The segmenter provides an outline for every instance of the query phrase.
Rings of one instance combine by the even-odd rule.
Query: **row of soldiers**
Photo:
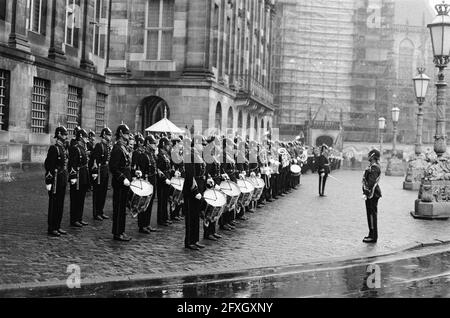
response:
[[[75,138],[69,143],[67,129],[62,126],[56,128],[55,135],[56,142],[49,149],[45,163],[46,175],[45,179],[49,196],[48,227],[48,235],[57,236],[68,234],[60,228],[67,184],[70,188],[70,226],[81,227],[88,225],[83,218],[83,211],[86,194],[92,187],[93,207],[93,218],[99,221],[110,218],[104,213],[105,204],[110,178],[113,190],[113,239],[120,241],[128,241],[132,239],[125,233],[126,213],[131,183],[136,178],[144,179],[153,185],[155,190],[147,209],[138,215],[138,228],[140,233],[147,234],[158,231],[150,226],[154,198],[158,197],[157,216],[158,226],[168,226],[184,217],[186,224],[185,248],[197,250],[205,247],[199,243],[200,216],[206,205],[202,195],[207,188],[220,189],[220,184],[225,180],[236,181],[247,176],[257,176],[265,180],[265,186],[257,207],[285,195],[300,184],[300,173],[291,173],[291,166],[304,163],[307,159],[306,149],[297,141],[286,143],[268,141],[262,144],[239,138],[232,139],[218,136],[204,137],[196,134],[192,139],[182,136],[171,138],[164,136],[157,138],[151,135],[145,137],[140,134],[132,135],[128,127],[122,123],[116,130],[114,146],[112,142],[112,131],[105,127],[100,134],[101,141],[95,144],[95,134],[78,127],[74,130]],[[224,211],[217,222],[204,222],[204,239],[217,240],[221,238],[217,231],[217,227],[230,232],[235,228],[236,219],[246,220],[245,212],[253,212],[253,208],[249,206],[237,211]],[[183,195],[184,199],[179,206],[171,206],[169,198],[173,191],[170,180],[174,177],[184,177]],[[206,149],[209,154],[207,159],[205,155]]]

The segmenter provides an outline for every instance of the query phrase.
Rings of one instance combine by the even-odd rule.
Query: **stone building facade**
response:
[[[181,128],[191,128],[196,123],[196,129],[228,128],[230,133],[257,138],[273,126],[273,96],[271,92],[271,71],[272,27],[274,15],[274,0],[26,0],[0,0],[0,168],[4,171],[42,163],[52,139],[52,133],[59,123],[66,125],[71,131],[76,125],[99,132],[106,124],[113,129],[123,121],[134,131],[141,131],[162,118],[166,111],[168,118]]]

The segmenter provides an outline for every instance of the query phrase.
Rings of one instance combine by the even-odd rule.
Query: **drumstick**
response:
[[[134,187],[139,189],[142,190],[143,189],[141,184],[141,187],[133,185],[134,184],[130,184],[130,187]]]

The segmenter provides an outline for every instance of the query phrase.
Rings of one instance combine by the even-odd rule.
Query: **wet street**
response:
[[[52,283],[65,282],[68,276],[66,272],[68,265],[73,264],[80,266],[82,283],[140,277],[160,279],[182,275],[200,275],[302,264],[317,261],[335,262],[337,258],[365,257],[392,252],[409,245],[442,241],[448,241],[450,237],[450,221],[426,221],[413,219],[410,215],[417,193],[402,190],[403,178],[383,176],[380,184],[383,194],[379,207],[379,242],[375,245],[362,244],[362,239],[367,233],[366,217],[361,192],[361,171],[339,171],[332,175],[339,180],[329,179],[326,191],[327,197],[322,198],[317,195],[317,175],[302,176],[302,184],[299,189],[249,215],[249,220],[239,224],[234,232],[221,232],[223,238],[218,242],[203,242],[207,247],[201,252],[184,249],[184,223],[178,223],[147,236],[137,233],[136,219],[128,218],[126,231],[134,238],[129,244],[112,241],[110,220],[100,222],[92,220],[91,197],[86,198],[85,219],[91,224],[81,230],[68,228],[68,195],[62,226],[69,231],[68,237],[50,238],[46,234],[47,199],[44,186],[41,179],[19,180],[13,183],[0,185],[0,208],[2,219],[0,226],[0,284],[3,288],[17,284],[33,284],[37,286]],[[255,285],[250,280],[227,296],[244,296],[249,295],[265,297],[270,295],[282,297],[312,296],[315,284],[313,275],[305,284],[303,275],[298,278],[265,278],[264,283]],[[345,274],[344,269],[330,272],[330,280],[335,275],[345,282],[353,270],[358,271],[356,282],[349,280],[349,284],[362,285],[361,273],[365,273],[365,263]],[[426,260],[412,265],[417,273],[427,274],[423,270],[432,260]],[[106,212],[111,215],[111,200],[108,199]],[[329,294],[348,292],[330,288]],[[196,291],[188,291],[186,295],[202,295]],[[386,268],[387,273],[395,272],[395,264],[392,269]]]

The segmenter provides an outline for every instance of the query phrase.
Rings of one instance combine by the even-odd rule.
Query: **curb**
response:
[[[229,271],[223,271],[204,273],[188,273],[182,272],[161,276],[149,274],[140,274],[128,276],[102,277],[84,280],[82,284],[82,288],[76,289],[69,289],[64,281],[11,284],[0,286],[0,297],[4,298],[27,297],[100,297],[103,295],[110,295],[115,292],[123,292],[127,290],[146,289],[156,289],[197,284],[206,284],[221,281],[234,281],[247,280],[256,277],[278,275],[288,275],[292,273],[304,271],[320,271],[325,269],[336,268],[344,266],[358,266],[377,258],[397,255],[406,252],[425,248],[450,245],[450,240],[443,241],[437,240],[430,242],[417,242],[405,245],[391,251],[375,255],[363,256],[351,256],[312,261],[296,264],[277,266],[272,266],[248,269],[240,269]]]

